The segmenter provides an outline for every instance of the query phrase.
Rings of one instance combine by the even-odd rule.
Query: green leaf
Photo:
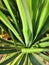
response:
[[[24,39],[25,37],[26,46],[28,46],[30,41],[31,41],[32,37],[32,24],[28,10],[28,9],[25,2],[25,4],[24,5],[25,0],[16,0],[16,4],[17,3],[20,14],[22,21],[23,29]],[[23,14],[22,15],[22,13],[23,13]]]
[[[43,4],[44,0],[39,0],[39,6],[41,6]]]
[[[9,12],[8,11],[1,8],[0,9],[5,15],[10,16]]]
[[[29,57],[29,54],[28,56],[28,65],[32,65],[31,61]]]
[[[37,31],[38,25],[39,24],[39,19],[40,19],[41,14],[44,7],[44,4],[45,4],[45,0],[44,0],[44,2],[41,4],[41,1],[39,0],[40,1],[38,6],[37,17],[36,17],[36,22],[34,23],[34,38],[37,30]],[[41,4],[41,5],[40,4]],[[36,29],[36,30],[35,30]]]
[[[7,50],[11,49],[15,49],[15,47],[11,47],[7,46],[4,47],[0,46],[0,49],[3,49],[1,50],[6,49],[6,50],[9,49]]]
[[[13,53],[18,51],[15,50],[0,50],[0,54],[8,54]]]
[[[25,57],[24,65],[32,65],[31,60],[30,62],[29,54],[26,54],[26,59]]]
[[[40,47],[48,47],[49,46],[49,42],[40,42],[42,43],[38,43],[37,46]]]
[[[4,0],[4,2],[12,18],[15,24],[18,31],[20,32],[20,28],[19,27],[18,22],[15,17],[13,12],[12,11],[12,10],[8,2],[8,0]]]
[[[48,0],[43,8],[40,18],[37,30],[35,37],[35,40],[36,38],[44,25],[48,16],[49,10],[49,2]]]
[[[39,40],[35,43],[33,44],[36,45],[38,43],[44,42],[49,40],[49,37],[43,37],[43,38]],[[33,45],[32,44],[32,46],[33,46]]]
[[[3,7],[2,0],[0,2],[0,8],[1,8],[5,10],[6,8],[4,6]]]
[[[21,52],[22,50],[22,53],[34,53],[45,52],[49,52],[49,48],[38,48],[34,47],[36,48],[22,48]]]
[[[41,33],[44,34],[49,28],[49,16],[48,19],[47,19],[45,24],[44,25],[43,30],[42,28]]]
[[[8,2],[12,11],[15,16],[17,16],[18,10],[17,4],[16,4],[15,0],[14,1],[12,0],[8,0]],[[18,16],[19,16],[19,15],[18,14]]]
[[[32,0],[32,4],[33,16],[33,21],[34,23],[32,24],[35,24],[37,12],[38,10],[38,6],[39,0]]]
[[[18,23],[19,27],[19,32],[21,36],[22,34],[22,25],[20,16],[17,5],[15,1],[16,0],[12,1],[14,0],[8,0],[8,2],[12,10],[12,12],[13,12],[16,19]]]
[[[32,65],[45,65],[42,61],[38,59],[38,57],[33,54],[29,54],[29,57],[32,63]]]
[[[22,62],[22,65],[23,65],[23,62],[25,58],[25,54],[23,54],[16,62],[14,65],[21,65],[21,62]],[[23,60],[22,59],[23,59]],[[22,60],[22,61],[21,60]]]
[[[16,57],[13,61],[11,65],[15,65],[16,62],[22,57],[22,53],[20,54],[18,54],[20,55]]]
[[[19,40],[23,43],[23,42],[19,35],[15,29],[7,18],[0,10],[0,18],[5,25],[10,29]]]
[[[23,46],[21,47],[25,46],[25,45],[18,41],[12,32],[9,30],[10,35],[13,41],[16,48],[17,50],[17,46]]]
[[[8,56],[0,65],[5,65],[14,60],[16,56],[17,57],[19,54],[19,52],[15,52],[17,53],[14,53]]]
[[[0,36],[2,33],[2,28],[0,26]]]
[[[1,26],[3,30],[7,32],[7,34],[9,34],[7,26],[5,26],[3,22],[0,21],[0,26]]]
[[[35,31],[36,27],[35,25],[36,21],[36,20],[38,16],[38,12],[39,4],[39,0],[32,0],[32,10],[33,14],[32,18],[33,30],[33,34],[36,34],[35,33],[36,29]],[[34,35],[33,36],[34,39]]]
[[[25,0],[26,2],[26,3],[30,16],[32,22],[33,17],[32,6],[32,0],[28,1],[30,0]]]
[[[24,61],[24,65],[28,65],[28,55],[27,53]]]
[[[47,56],[41,53],[37,54],[40,56],[44,59],[49,62],[49,56]]]
[[[39,47],[38,46],[37,44],[39,43],[43,43],[44,41],[44,43],[49,40],[49,37],[43,37],[43,38],[34,43],[34,45],[32,45],[32,47],[35,46]],[[48,44],[48,43],[47,42],[47,44]]]
[[[11,31],[10,29],[9,31],[10,35],[12,39],[14,42],[15,48],[16,46],[17,41],[16,41],[15,37]]]
[[[47,41],[49,40],[49,37],[43,37],[40,41],[40,42]]]
[[[14,45],[14,42],[9,40],[7,40],[0,38],[0,41],[4,43],[10,44]]]
[[[24,54],[19,64],[19,65],[23,65],[26,55],[27,54]]]

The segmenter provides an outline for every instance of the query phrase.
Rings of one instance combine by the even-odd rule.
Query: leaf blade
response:
[[[16,0],[16,4],[17,3],[20,14],[22,20],[23,28],[23,32],[26,44],[26,46],[28,46],[30,39],[30,38],[32,34],[31,31],[32,33],[32,25],[30,20],[30,16],[28,16],[29,15],[27,11],[28,11],[26,6],[27,5],[23,3],[26,1],[20,0]],[[30,23],[31,26],[30,27],[28,23]],[[28,17],[29,17],[29,21],[28,22]],[[22,15],[22,13],[23,13],[23,14]],[[27,14],[28,15],[26,15],[26,14]]]
[[[19,40],[23,43],[22,38],[21,40],[20,36],[12,25],[5,15],[0,11],[0,18],[5,25],[10,29]]]

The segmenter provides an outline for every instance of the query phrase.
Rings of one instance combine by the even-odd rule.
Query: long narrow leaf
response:
[[[49,16],[41,32],[43,35],[49,28]]]
[[[0,41],[5,43],[14,45],[15,44],[11,41],[0,38]]]
[[[49,46],[49,42],[40,42],[42,43],[38,43],[37,46],[42,47],[48,47]]]
[[[19,56],[15,58],[12,64],[13,65],[20,59],[21,56],[22,58],[22,54],[23,53],[19,54]]]
[[[0,50],[0,54],[7,54],[17,52],[16,50]]]
[[[28,1],[30,0],[25,0],[26,2],[26,3],[30,16],[32,22],[33,17],[32,6],[32,0]]]
[[[49,37],[45,37],[40,40],[41,42],[44,41],[48,41],[49,39]]]
[[[29,54],[29,57],[33,65],[45,65],[42,61],[37,58],[38,57],[33,54]]]
[[[35,37],[36,38],[41,30],[41,29],[44,25],[48,16],[49,10],[49,1],[47,0],[47,1],[42,11],[40,18],[38,27]]]
[[[44,0],[42,4],[40,3],[42,2],[39,2],[37,14],[37,18],[35,19],[37,19],[34,25],[35,26],[34,29],[34,38],[38,27],[39,21],[43,8],[44,8],[45,0]],[[40,4],[41,4],[41,5],[40,6]],[[36,30],[35,31],[35,29],[36,29]]]
[[[26,44],[27,47],[29,43],[31,41],[30,38],[32,38],[32,26],[29,13],[27,8],[26,4],[23,3],[26,1],[22,0],[16,0],[16,4],[17,3],[20,14],[22,20],[23,28],[23,32]],[[22,15],[22,13],[23,13],[23,14]]]
[[[15,65],[21,65],[21,63],[20,62],[22,62],[22,65],[23,65],[24,57],[25,56],[24,54],[16,62]],[[23,59],[23,60],[22,59]],[[22,60],[22,61],[21,61]]]
[[[37,54],[40,56],[44,59],[49,62],[49,56],[47,56],[41,53]]]
[[[9,35],[8,29],[7,26],[5,26],[3,22],[0,21],[0,25],[4,31],[7,31],[5,32]]]
[[[3,49],[1,50],[6,49],[6,50],[9,49],[15,49],[15,47],[4,47],[0,46],[0,49]]]
[[[33,19],[35,25],[36,17],[38,9],[39,0],[32,0],[32,7],[33,13],[33,17],[34,21]]]
[[[25,61],[24,60],[24,65],[28,65],[28,54],[26,54]]]
[[[16,58],[14,57],[16,57],[20,54],[18,52],[16,53],[14,53],[7,57],[8,58],[4,60],[0,65],[5,65],[9,63],[10,62]]]
[[[18,31],[20,32],[20,29],[18,25],[18,22],[15,17],[10,6],[8,2],[8,0],[4,0],[4,2],[11,16],[12,17],[15,24]]]
[[[24,54],[19,64],[19,65],[23,65],[26,55],[27,54]]]
[[[22,51],[22,53],[34,53],[45,52],[49,52],[49,48],[30,48],[26,49],[28,48],[24,48],[20,51]]]
[[[5,25],[10,29],[19,40],[23,43],[23,42],[19,35],[15,29],[7,18],[0,10],[0,18]]]

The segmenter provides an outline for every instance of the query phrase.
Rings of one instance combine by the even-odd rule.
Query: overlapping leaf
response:
[[[29,14],[26,4],[27,3],[24,4],[25,1],[23,0],[16,0],[20,14],[22,20],[23,28],[23,32],[26,44],[27,47],[30,41],[30,38],[32,38],[32,26]]]
[[[0,43],[3,43],[1,44],[0,45],[0,54],[7,54],[7,56],[1,64],[0,62],[0,65],[36,65],[34,64],[39,65],[45,65],[42,61],[38,59],[38,55],[41,56],[41,57],[49,62],[49,56],[48,56],[43,53],[49,52],[49,36],[47,37],[43,35],[45,33],[49,28],[49,16],[48,18],[49,14],[49,0],[29,0],[31,1],[27,0],[13,0],[15,1],[11,0],[3,0],[0,7],[0,28],[1,26],[4,30],[5,31],[6,31],[8,35],[9,33],[9,35],[11,39],[12,40],[8,40],[2,39],[0,36]],[[41,36],[42,34],[42,37],[39,36]],[[30,46],[31,44],[31,48]]]

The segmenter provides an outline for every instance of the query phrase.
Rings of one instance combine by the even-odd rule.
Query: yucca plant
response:
[[[0,65],[46,65],[41,61],[43,60],[40,60],[38,56],[42,57],[44,59],[49,62],[49,56],[48,56],[44,53],[49,52],[49,35],[48,38],[45,34],[46,32],[49,28],[49,0],[1,0],[0,9],[0,26],[5,30],[3,31],[7,32],[7,35],[8,33],[11,39],[10,40],[6,40],[0,37],[0,43],[1,41],[0,46],[0,54],[6,54],[4,57],[3,61],[0,63]]]

